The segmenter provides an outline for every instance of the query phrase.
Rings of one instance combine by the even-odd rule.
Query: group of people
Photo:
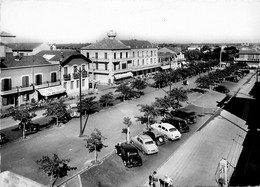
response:
[[[149,185],[155,187],[172,187],[172,184],[173,180],[167,175],[164,176],[164,178],[160,178],[155,170],[149,177]]]

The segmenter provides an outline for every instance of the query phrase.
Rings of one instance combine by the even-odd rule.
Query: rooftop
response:
[[[121,42],[133,49],[149,48],[155,48],[157,47],[149,42],[150,41],[144,40],[139,40],[133,39],[131,40],[121,40]]]
[[[41,45],[43,43],[8,43],[10,44],[5,44],[14,51],[32,51],[37,47]]]
[[[94,43],[82,48],[84,51],[84,49],[89,50],[113,50],[117,49],[115,50],[124,49],[129,49],[131,48],[127,46],[119,40],[118,40],[114,38],[106,38],[108,39],[104,39],[98,42]]]
[[[44,58],[40,56],[38,56],[32,55],[34,56],[30,56],[16,57],[7,57],[1,62],[0,67],[3,68],[19,67],[28,66],[48,65],[52,63],[49,62]]]

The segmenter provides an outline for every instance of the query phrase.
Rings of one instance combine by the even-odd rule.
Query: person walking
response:
[[[158,183],[159,179],[156,171],[155,170],[152,174],[152,175],[149,176],[149,185],[152,185],[154,187],[159,187]]]

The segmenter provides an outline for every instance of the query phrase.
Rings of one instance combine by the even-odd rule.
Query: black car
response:
[[[153,129],[149,129],[149,130],[143,132],[143,134],[147,135],[151,137],[154,142],[155,140],[155,142],[157,146],[162,145],[166,143],[164,135],[158,131],[157,131]]]
[[[177,117],[178,117],[187,121],[188,124],[193,124],[197,122],[197,117],[195,112],[189,109],[185,108],[183,108],[173,111],[171,111],[171,115]]]
[[[239,81],[238,76],[234,75],[232,76],[226,77],[225,79],[226,81],[237,82]]]
[[[122,144],[118,144],[115,146],[116,152],[122,159],[125,166],[127,167],[142,166],[142,160],[140,155],[139,154],[137,149],[134,145],[125,143],[120,143]]]
[[[162,122],[171,124],[172,125],[176,128],[182,133],[189,132],[190,130],[189,126],[187,124],[186,120],[176,117],[173,116],[169,117],[169,116],[167,117],[163,119],[162,118]]]
[[[212,89],[218,92],[224,93],[228,93],[231,91],[229,89],[222,85],[219,85],[215,87]]]

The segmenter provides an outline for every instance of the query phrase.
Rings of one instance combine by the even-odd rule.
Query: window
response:
[[[64,74],[68,74],[68,67],[64,67]]]
[[[12,83],[11,78],[4,78],[6,79],[2,79],[2,91],[7,91],[12,89]]]
[[[152,58],[150,58],[150,62],[152,65],[153,61],[152,63]]]
[[[128,52],[126,52],[126,58],[128,58]]]
[[[89,58],[89,52],[87,52],[86,55],[87,58]]]
[[[122,63],[122,69],[126,69],[126,63]]]
[[[137,62],[138,66],[140,65],[139,60],[138,58],[138,64]]]
[[[63,88],[64,87],[67,91],[67,82],[64,82]]]
[[[42,85],[42,74],[39,74],[35,76],[35,84],[38,85]]]
[[[106,62],[105,66],[105,70],[108,70],[108,64]]]
[[[94,63],[96,64],[96,70],[98,70],[98,63]]]
[[[148,56],[148,51],[146,51],[146,56]]]
[[[154,56],[156,56],[156,51],[154,51]]]
[[[82,79],[82,87],[85,87],[85,79]]]
[[[122,59],[122,52],[120,52],[120,59]]]
[[[107,53],[104,53],[104,58],[107,59]]]
[[[85,68],[85,65],[82,65],[82,69],[84,72]]]
[[[6,96],[2,96],[2,105],[5,106],[12,104],[14,104],[14,95],[8,95]]]
[[[22,87],[29,87],[29,76],[23,76],[22,79]]]
[[[73,87],[74,81],[71,81],[71,89],[73,89]]]
[[[142,58],[144,55],[144,51],[142,51]]]
[[[142,59],[142,65],[144,65],[144,59]]]
[[[135,52],[133,52],[133,57],[135,57]]]
[[[116,53],[114,53],[114,59],[116,59]]]
[[[76,85],[77,88],[79,88],[79,80],[77,80]]]
[[[98,59],[98,52],[95,53],[95,58]]]
[[[73,66],[74,68],[74,73],[77,73],[77,66]]]
[[[153,51],[151,51],[151,56],[153,56]]]
[[[52,72],[51,75],[51,82],[57,82],[57,73],[56,72]]]

